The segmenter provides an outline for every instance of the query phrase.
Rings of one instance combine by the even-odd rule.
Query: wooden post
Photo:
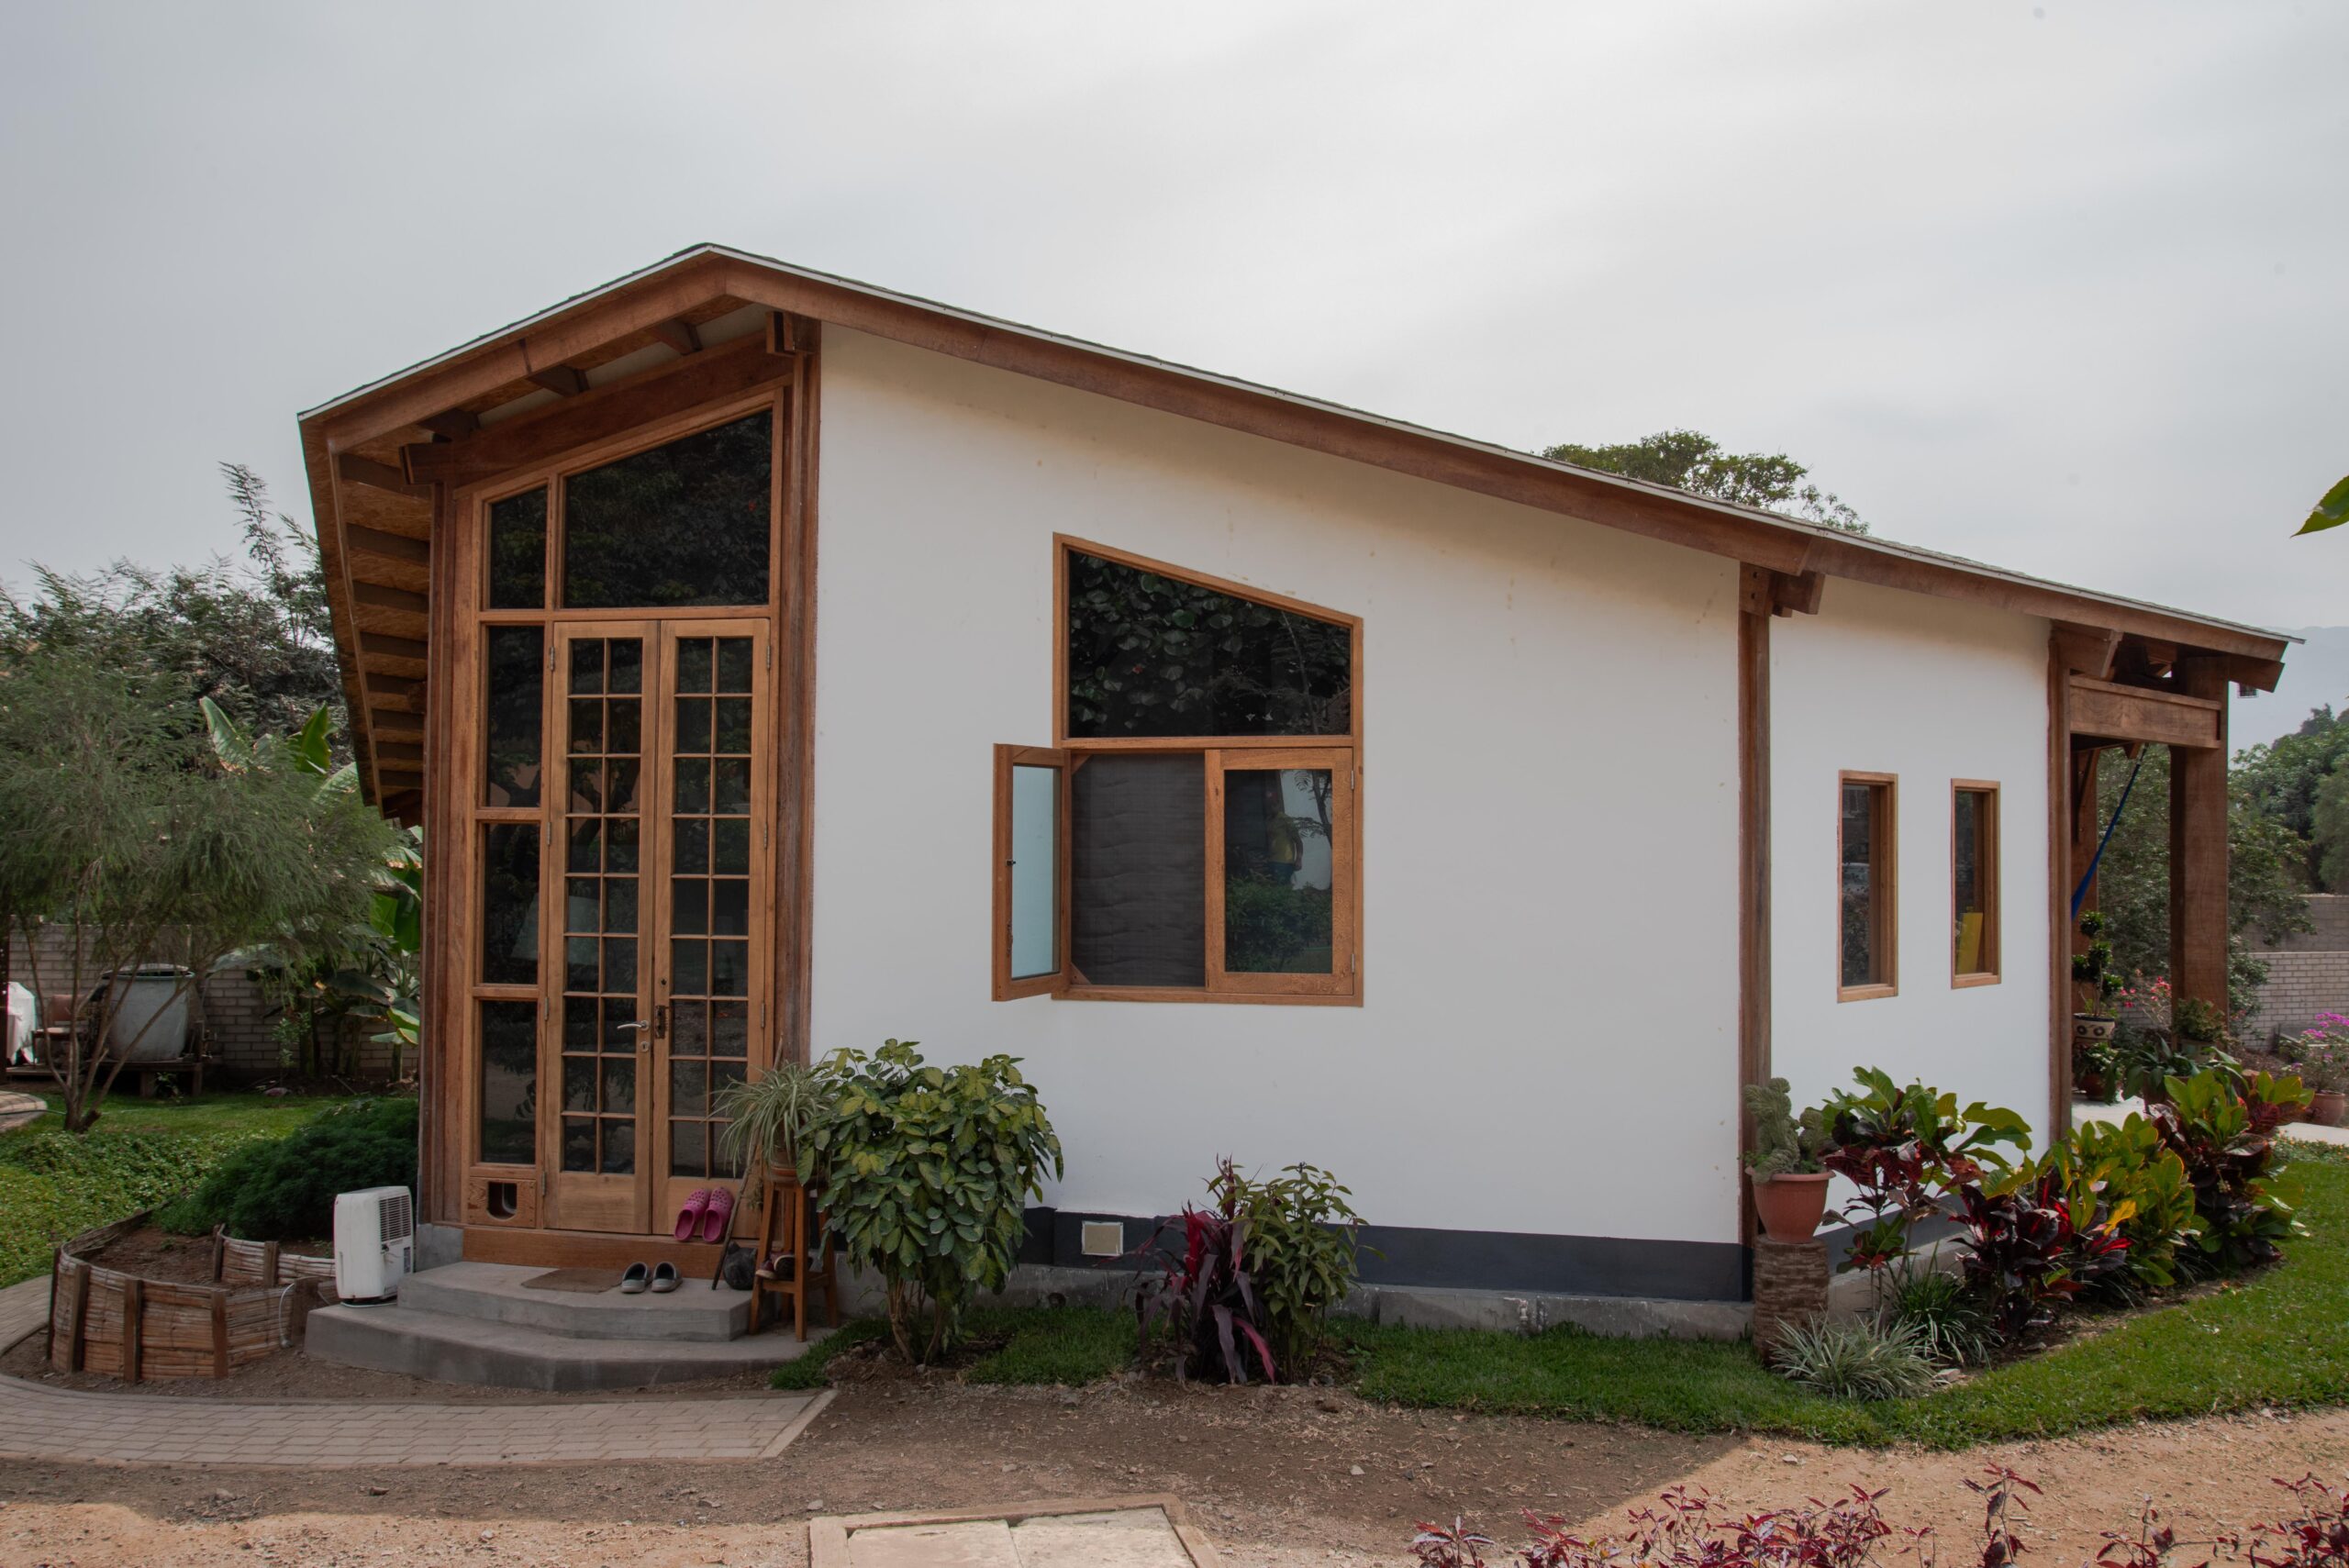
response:
[[[126,1277],[122,1290],[121,1377],[128,1385],[139,1383],[143,1328],[144,1280],[135,1275]]]
[[[262,1273],[262,1284],[269,1288],[275,1288],[280,1284],[279,1273],[279,1256],[281,1244],[274,1240],[263,1244]]]
[[[52,1342],[50,1360],[52,1366],[70,1373],[82,1372],[84,1362],[85,1321],[91,1280],[89,1265],[80,1260],[65,1257],[61,1260],[61,1268],[68,1283],[68,1306],[63,1345]]]
[[[2070,661],[2061,634],[2051,636],[2048,673],[2047,852],[2049,863],[2050,926],[2048,935],[2050,974],[2048,1062],[2050,1105],[2047,1125],[2050,1140],[2069,1131],[2071,1105],[2070,1018],[2072,942],[2069,934],[2069,902],[2074,882],[2069,847],[2076,828],[2069,698]]]
[[[2172,747],[2170,831],[2170,971],[2174,1005],[2197,998],[2226,1010],[2229,940],[2226,675],[2222,659],[2190,655],[2178,661],[2175,676],[2186,695],[2220,699],[2217,747]]]
[[[1742,1158],[1752,1149],[1753,1123],[1742,1102],[1744,1085],[1768,1080],[1771,1065],[1770,652],[1771,599],[1769,573],[1758,566],[1742,566],[1738,628],[1739,869],[1740,995],[1738,1081],[1739,1161],[1734,1176],[1739,1195],[1741,1239],[1753,1245],[1757,1228]]]
[[[227,1322],[227,1292],[223,1290],[211,1293],[210,1314],[210,1329],[213,1362],[213,1375],[217,1378],[228,1378],[230,1370],[228,1332]]]

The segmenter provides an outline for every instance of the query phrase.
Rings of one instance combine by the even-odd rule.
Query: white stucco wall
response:
[[[1367,1218],[1386,1225],[1717,1241],[1735,1240],[1736,906],[1735,576],[1731,562],[830,328],[824,343],[817,692],[812,1032],[817,1051],[914,1036],[934,1058],[1021,1055],[1066,1145],[1067,1177],[1045,1200],[1080,1210],[1151,1215],[1194,1197],[1219,1153],[1266,1169],[1306,1159],[1336,1170]],[[990,745],[1052,739],[1052,536],[1056,529],[1365,617],[1363,1006],[990,1001]]]
[[[1831,578],[1818,616],[1778,618],[1772,630],[1773,1062],[1800,1106],[1848,1084],[1854,1066],[1879,1065],[1903,1083],[1917,1076],[1961,1097],[2010,1106],[2043,1131],[2048,1117],[2048,1017],[2046,621],[1992,609]],[[1898,995],[1838,1002],[1838,773],[1845,770],[1898,773]],[[1952,986],[1951,781],[1961,778],[2000,784],[2002,979],[1997,985]]]

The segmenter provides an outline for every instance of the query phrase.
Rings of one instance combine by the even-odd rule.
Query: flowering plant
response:
[[[2311,1090],[2339,1093],[2349,1089],[2349,1017],[2339,1013],[2320,1014],[2316,1023],[2294,1040],[2287,1042],[2286,1055],[2299,1068],[2299,1074]]]

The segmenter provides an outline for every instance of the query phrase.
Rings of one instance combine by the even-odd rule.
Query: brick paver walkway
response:
[[[829,1394],[466,1405],[410,1402],[251,1402],[69,1391],[0,1376],[0,1458],[135,1463],[321,1468],[760,1459],[778,1454],[829,1400]],[[47,1308],[49,1281],[37,1278],[0,1291],[0,1349],[40,1326]]]

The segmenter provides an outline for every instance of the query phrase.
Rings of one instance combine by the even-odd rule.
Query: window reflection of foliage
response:
[[[562,600],[565,607],[647,607],[762,604],[767,601],[771,524],[772,417],[762,412],[573,476],[565,481]]]
[[[1294,887],[1290,874],[1275,872],[1248,872],[1229,878],[1226,886],[1226,969],[1237,973],[1327,973],[1330,970],[1333,936],[1331,891],[1327,888]]]
[[[1068,728],[1073,736],[1341,735],[1351,731],[1351,628],[1233,596],[1210,588],[1071,550],[1068,562]]]

